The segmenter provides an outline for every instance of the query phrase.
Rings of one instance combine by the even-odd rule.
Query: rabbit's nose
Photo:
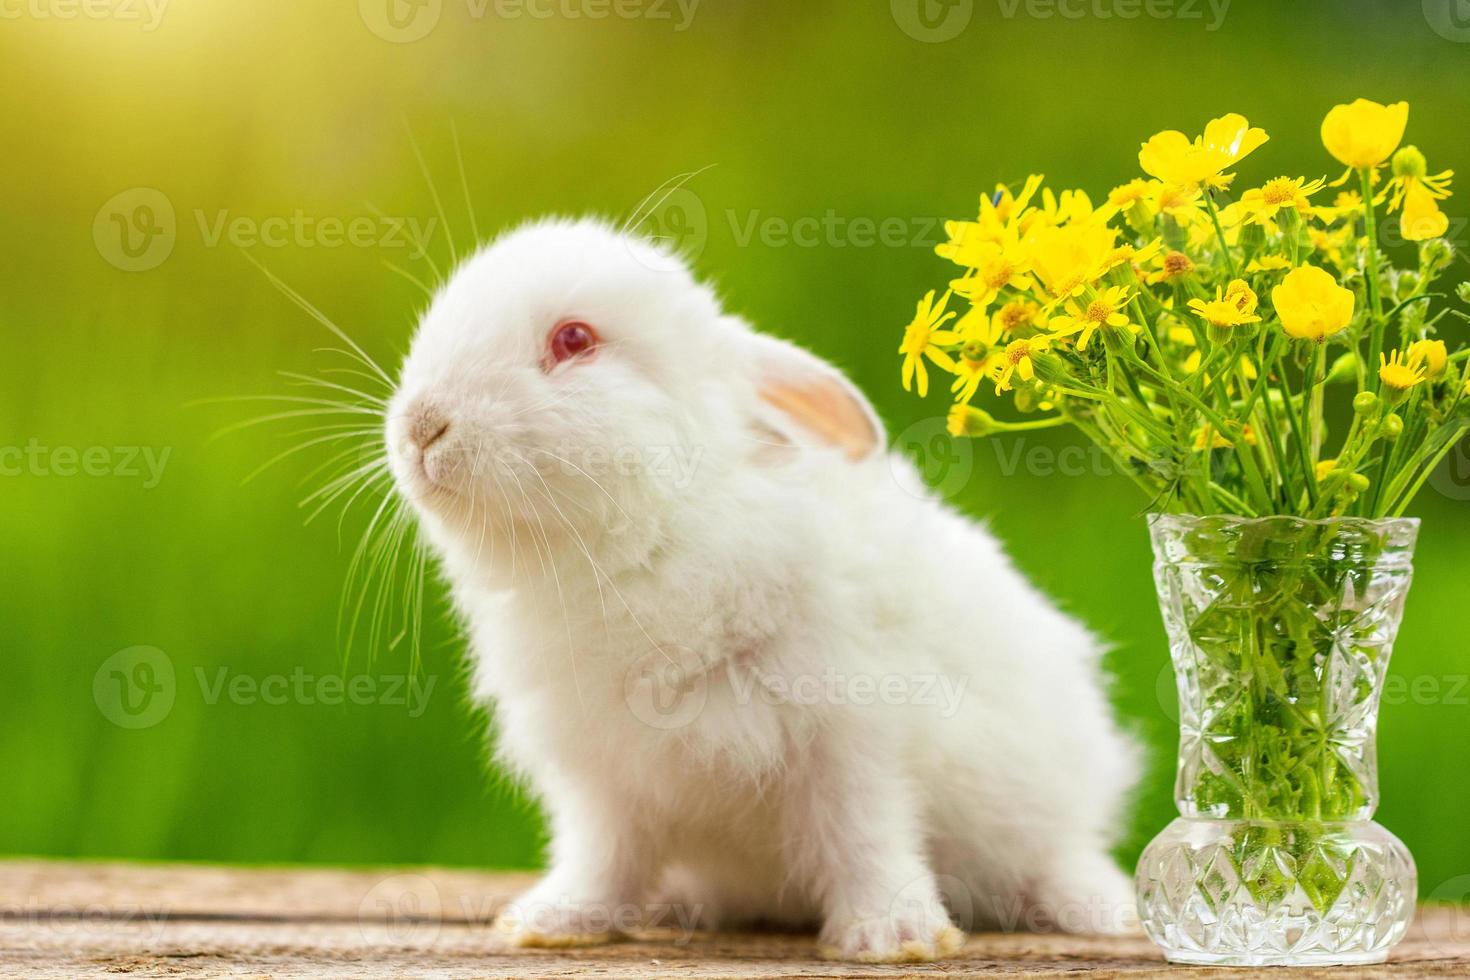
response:
[[[409,439],[420,452],[426,451],[450,430],[450,421],[446,414],[431,406],[419,405],[414,412],[408,430]]]

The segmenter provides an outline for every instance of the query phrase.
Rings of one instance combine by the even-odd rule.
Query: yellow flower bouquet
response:
[[[1403,143],[1409,106],[1358,101],[1331,109],[1320,128],[1323,144],[1346,170],[1338,179],[1280,176],[1233,196],[1236,167],[1266,144],[1268,135],[1235,113],[1211,121],[1198,137],[1163,131],[1141,145],[1141,176],[1114,188],[1099,205],[1083,190],[1051,191],[1038,176],[983,196],[975,220],[949,222],[938,255],[959,267],[946,288],[923,297],[901,343],[903,386],[927,396],[933,368],[951,377],[950,433],[973,438],[1071,425],[1104,449],[1149,500],[1158,586],[1175,666],[1182,726],[1175,797],[1181,816],[1152,842],[1137,866],[1139,910],[1147,932],[1175,962],[1257,966],[1378,962],[1403,935],[1418,900],[1414,862],[1403,844],[1371,820],[1378,799],[1375,741],[1378,702],[1409,583],[1418,522],[1401,517],[1432,472],[1470,428],[1469,347],[1441,338],[1441,329],[1469,319],[1470,283],[1442,286],[1455,257],[1440,203],[1450,195],[1451,172],[1431,173],[1422,152]],[[1381,230],[1416,246],[1416,260],[1401,268],[1382,252]],[[1003,420],[975,403],[992,397],[1010,405]]]
[[[1167,130],[1148,139],[1138,154],[1145,177],[1115,187],[1098,206],[1084,190],[1051,191],[1038,176],[983,197],[975,220],[949,222],[938,254],[959,268],[946,290],[925,295],[901,343],[903,386],[928,394],[930,366],[953,376],[950,432],[968,438],[1070,424],[1104,448],[1161,513],[1380,517],[1400,515],[1470,424],[1464,366],[1470,348],[1452,353],[1436,333],[1447,317],[1470,318],[1451,306],[1431,313],[1454,255],[1439,202],[1449,196],[1450,171],[1430,175],[1423,153],[1402,142],[1409,107],[1360,101],[1332,109],[1321,126],[1324,145],[1347,168],[1329,204],[1327,180],[1278,176],[1229,200],[1236,165],[1267,143],[1268,135],[1235,113],[1213,120],[1197,138]],[[1380,253],[1379,232],[1384,216],[1394,216],[1401,238],[1418,244],[1416,266],[1398,269]],[[1340,393],[1354,407],[1353,426],[1336,441],[1328,430],[1328,404]],[[991,389],[1018,409],[1022,420],[1003,421],[974,402]],[[1470,302],[1470,283],[1461,283],[1458,297]]]

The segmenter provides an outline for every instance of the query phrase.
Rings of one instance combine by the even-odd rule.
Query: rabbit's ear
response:
[[[755,387],[761,406],[761,417],[754,421],[760,429],[772,431],[795,446],[839,449],[853,462],[880,452],[886,441],[883,426],[871,404],[839,370],[814,355],[790,343],[752,332],[745,335]]]

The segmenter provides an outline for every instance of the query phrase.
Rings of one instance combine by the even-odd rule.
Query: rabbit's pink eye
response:
[[[552,365],[558,364],[587,353],[598,345],[598,337],[594,329],[588,324],[578,321],[572,321],[556,326],[549,337],[549,358]]]

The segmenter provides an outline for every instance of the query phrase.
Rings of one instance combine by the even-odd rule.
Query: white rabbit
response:
[[[864,397],[835,369],[795,346],[751,331],[664,249],[596,222],[549,220],[510,232],[462,264],[425,314],[388,414],[387,443],[398,487],[417,509],[472,638],[477,693],[493,703],[500,756],[545,805],[552,837],[549,874],[500,918],[508,937],[523,946],[595,943],[652,921],[661,901],[698,914],[701,925],[819,926],[824,956],[870,961],[928,960],[958,951],[962,926],[1116,931],[1129,921],[1132,886],[1108,855],[1136,769],[1136,749],[1114,723],[1105,697],[1098,642],[1018,575],[989,533],[920,492],[906,461],[885,454],[883,429]]]

